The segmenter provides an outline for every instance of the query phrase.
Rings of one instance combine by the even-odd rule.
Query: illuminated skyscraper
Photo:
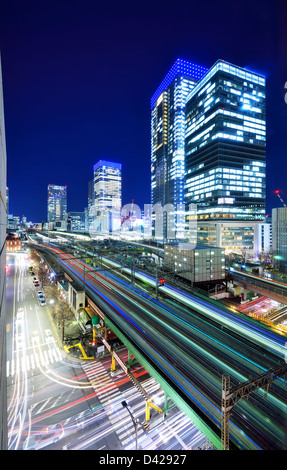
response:
[[[119,231],[121,227],[121,219],[120,219],[122,200],[122,187],[121,164],[108,161],[100,160],[93,166],[94,174],[94,201],[95,211],[94,228],[95,232],[99,232],[106,233]]]
[[[197,219],[202,220],[210,219],[221,220],[262,220],[265,215],[265,193],[266,125],[265,102],[265,78],[261,75],[233,65],[219,59],[203,78],[188,95],[186,103],[185,167],[186,171],[185,196],[187,207],[191,203],[197,204]]]
[[[67,186],[61,186],[49,184],[48,187],[48,222],[54,224],[58,222],[67,220]]]
[[[171,204],[176,209],[184,204],[185,145],[185,108],[186,98],[188,94],[207,71],[207,69],[203,67],[178,58],[154,94],[151,100],[151,199],[153,206],[160,203],[163,207]],[[175,229],[176,237],[181,238],[183,234],[184,222],[184,218],[175,216]],[[167,220],[163,231],[167,232]]]

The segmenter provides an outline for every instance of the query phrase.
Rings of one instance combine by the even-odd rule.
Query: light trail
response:
[[[206,349],[210,336],[197,329],[192,325],[187,325],[186,321],[170,309],[168,314],[166,305],[163,312],[163,304],[150,299],[143,293],[138,297],[136,290],[124,286],[120,287],[120,280],[115,281],[111,275],[104,276],[95,270],[95,276],[86,271],[85,264],[75,260],[60,250],[52,248],[69,274],[82,282],[85,276],[85,286],[88,293],[96,294],[98,305],[105,313],[127,336],[132,338],[134,344],[148,356],[151,363],[156,365],[196,406],[198,410],[202,410],[205,416],[219,428],[221,413],[217,402],[221,388],[219,376],[212,371],[212,363],[225,370],[228,365],[228,370],[237,381],[246,377],[244,373],[243,360],[251,366],[257,366],[256,358],[249,359],[242,354],[238,348],[233,355],[233,349],[215,338],[212,343],[218,348],[223,347],[228,351],[229,361],[232,355],[238,358],[239,372],[232,367],[232,363],[224,362],[212,354],[210,349]],[[271,349],[276,356],[281,358],[283,349],[285,356],[285,341],[282,347],[283,338],[268,329],[259,327],[226,309],[221,308],[218,304],[193,296],[183,295],[176,289],[172,288],[173,297],[179,299],[182,304],[192,309],[195,314],[227,327],[236,333],[240,334],[241,341],[252,339],[253,345],[264,344],[264,350]],[[251,403],[247,405],[239,405],[231,424],[233,439],[240,446],[247,448],[260,448],[260,446],[237,425],[237,421],[244,424],[244,411],[249,416],[256,420],[261,431],[269,429],[280,436],[280,431],[275,425],[264,426],[265,419]],[[205,340],[206,347],[183,335],[183,330],[188,328],[195,334],[200,334]],[[272,398],[274,409],[280,416],[278,407],[282,406],[281,400],[277,396]],[[206,367],[195,361],[189,352],[200,359],[205,357]],[[170,323],[172,317],[182,324],[174,326]],[[166,321],[161,320],[160,315],[166,315]],[[245,426],[253,430],[246,421]],[[242,343],[242,350],[248,346]],[[170,287],[162,287],[163,292]],[[203,373],[204,381],[200,379]],[[208,328],[212,329],[212,322]],[[262,363],[257,365],[262,368]],[[261,409],[263,404],[259,402]]]

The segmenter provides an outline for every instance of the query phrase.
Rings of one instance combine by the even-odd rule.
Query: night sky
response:
[[[68,185],[68,211],[83,211],[87,204],[88,182],[92,178],[93,164],[102,159],[122,163],[123,204],[130,203],[132,199],[143,209],[144,203],[150,203],[150,99],[165,75],[178,57],[210,68],[219,58],[265,75],[267,80],[267,212],[282,205],[273,192],[280,188],[287,204],[287,105],[285,101],[287,74],[287,18],[285,1],[256,0],[196,1],[192,0],[158,1],[77,1],[45,0],[37,1],[10,0],[0,2],[0,46],[2,61],[7,157],[7,181],[10,196],[9,213],[20,216],[25,215],[36,223],[47,219],[47,184]]]

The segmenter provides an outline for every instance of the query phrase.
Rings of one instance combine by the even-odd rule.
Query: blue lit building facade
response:
[[[151,201],[153,205],[160,204],[164,207],[171,204],[176,209],[180,206],[184,206],[185,145],[185,108],[186,98],[189,93],[208,70],[203,67],[178,58],[154,94],[151,100]],[[180,217],[175,214],[175,230],[176,238],[182,238],[184,234],[184,217]]]
[[[265,78],[261,75],[230,64],[219,59],[203,78],[192,90],[187,97],[186,105],[185,152],[185,186],[184,191],[187,209],[190,203],[197,204],[197,220],[261,220],[265,217],[266,162],[266,122],[265,99]]]

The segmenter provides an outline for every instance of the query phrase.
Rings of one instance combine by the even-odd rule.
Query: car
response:
[[[37,450],[41,449],[58,441],[63,438],[65,433],[62,424],[56,424],[58,425],[49,426],[38,432],[34,434],[30,434],[25,440],[23,444],[23,450]]]
[[[39,282],[37,281],[35,281],[34,284],[35,287],[38,287],[39,286]]]
[[[16,340],[17,350],[20,351],[18,350],[23,350],[25,346],[25,343],[24,338],[22,333],[18,333],[20,334],[17,334],[15,338]]]
[[[16,318],[18,319],[22,319],[22,318],[24,314],[24,309],[21,307],[17,309],[17,311]]]
[[[38,291],[37,294],[39,296],[43,296],[43,292],[42,291]]]
[[[39,299],[40,304],[41,306],[45,306],[46,304],[46,303],[45,299]]]
[[[45,330],[45,336],[46,342],[53,342],[54,340],[54,336],[53,338],[52,331],[50,329],[46,329],[48,330]]]

